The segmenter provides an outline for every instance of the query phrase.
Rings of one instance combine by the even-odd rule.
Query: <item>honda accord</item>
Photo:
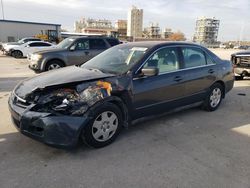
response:
[[[76,145],[81,138],[88,145],[96,148],[106,146],[115,140],[122,128],[130,125],[133,120],[147,116],[158,114],[195,103],[201,105],[204,110],[211,111],[216,110],[228,91],[233,88],[234,76],[232,65],[230,61],[222,60],[206,48],[192,43],[180,42],[135,42],[118,45],[109,49],[90,60],[80,67],[72,66],[53,71],[25,80],[16,86],[9,99],[9,107],[12,119],[18,130],[23,134],[50,145],[68,147]]]

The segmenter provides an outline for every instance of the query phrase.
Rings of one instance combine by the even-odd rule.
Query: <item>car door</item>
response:
[[[134,101],[133,101],[135,113],[134,116],[137,118],[144,115],[149,114],[153,114],[161,112],[175,107],[179,105],[177,101],[177,104],[175,101],[184,97],[185,93],[185,77],[180,70],[180,51],[178,47],[165,47],[158,50],[151,55],[146,61],[141,68],[151,67],[155,67],[159,68],[159,74],[155,76],[147,77],[140,77],[139,75],[140,71],[134,76],[133,81],[133,91]]]
[[[182,48],[181,52],[182,50],[184,64],[183,71],[182,71],[186,78],[186,91],[185,95],[188,97],[193,95],[192,99],[196,101],[198,101],[204,98],[209,87],[213,84],[216,79],[217,71],[215,62],[212,59],[205,51],[198,47],[193,47],[187,46]]]
[[[80,39],[76,40],[72,46],[70,48],[68,52],[65,52],[65,54],[67,57],[68,61],[68,65],[79,65],[84,63],[90,59],[91,58],[90,49],[89,39],[85,38],[87,39]]]

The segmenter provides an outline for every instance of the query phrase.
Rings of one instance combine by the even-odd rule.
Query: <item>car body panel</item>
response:
[[[197,45],[186,43],[161,43],[145,43],[144,47],[149,48],[144,55],[129,71],[123,74],[117,74],[105,73],[99,70],[89,69],[91,70],[73,66],[42,74],[33,78],[26,80],[18,85],[13,91],[9,100],[9,106],[12,117],[22,133],[48,144],[63,146],[70,146],[75,145],[83,128],[88,125],[88,123],[93,117],[92,110],[107,102],[111,102],[119,106],[123,114],[124,120],[123,125],[127,125],[134,120],[145,116],[158,114],[172,110],[187,105],[204,101],[211,86],[215,83],[220,83],[225,87],[224,95],[233,88],[234,80],[234,76],[231,63],[220,59],[202,47],[199,47],[210,55],[215,62],[215,64],[196,67],[186,69],[182,68],[179,70],[153,76],[141,76],[139,73],[143,66],[145,61],[158,49],[167,46],[180,46],[184,45],[197,46]],[[74,88],[75,91],[81,92],[94,87],[95,89],[99,82],[108,84],[111,87],[110,94],[99,96],[91,101],[86,101],[86,108],[82,111],[82,115],[65,115],[65,111],[61,113],[49,110],[44,112],[43,107],[36,98],[37,95],[42,101],[47,99],[56,92],[62,88]],[[144,46],[143,43],[130,43],[122,45],[129,46]],[[91,96],[97,90],[91,90]],[[175,78],[181,76],[181,80]]]

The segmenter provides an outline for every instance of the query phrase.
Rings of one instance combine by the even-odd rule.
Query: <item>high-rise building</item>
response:
[[[131,6],[133,7],[129,10],[128,15],[127,32],[127,36],[135,38],[140,37],[142,37],[143,23],[143,10],[138,8],[134,6]]]
[[[214,18],[210,18],[202,17],[203,18],[199,18],[196,22],[196,25],[194,38],[194,42],[197,42],[203,44],[215,44],[217,41],[219,26],[220,22],[219,20]]]

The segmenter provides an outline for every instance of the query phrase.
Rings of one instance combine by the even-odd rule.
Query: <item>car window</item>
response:
[[[38,47],[51,46],[51,44],[40,42],[35,42],[28,45],[31,47]]]
[[[206,58],[204,53],[201,49],[193,47],[183,47],[182,50],[183,55],[184,59],[184,68],[189,68],[201,66],[206,65]]]
[[[161,49],[156,52],[149,58],[144,66],[144,68],[149,67],[156,67],[159,69],[159,73],[162,73],[174,71],[179,69],[179,65],[178,54],[177,48],[173,47],[167,47],[162,49]]]
[[[211,65],[216,63],[212,60],[212,58],[206,54],[206,61],[208,65]]]
[[[110,46],[114,46],[119,44],[119,41],[116,39],[106,39],[107,41],[110,45]]]
[[[102,39],[90,39],[90,49],[106,49],[107,48],[106,45],[105,41]]]
[[[89,44],[89,40],[85,39],[80,39],[82,40],[78,40],[75,44],[75,50],[89,50],[90,49]]]

